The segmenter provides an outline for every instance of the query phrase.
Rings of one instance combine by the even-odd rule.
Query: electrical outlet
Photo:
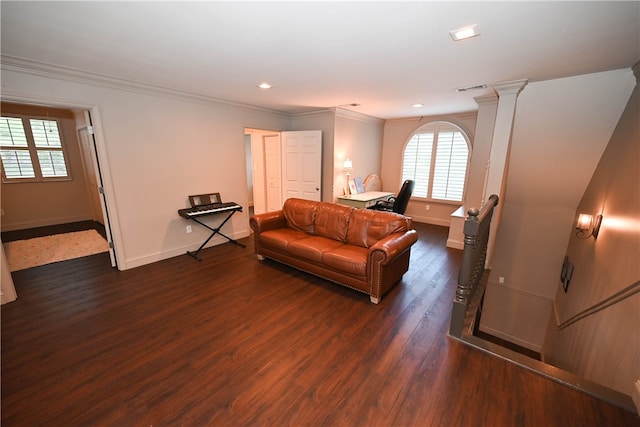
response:
[[[498,279],[498,281],[500,284],[504,284],[505,280],[504,277],[500,276]]]
[[[186,228],[186,233],[192,233],[192,227],[191,225],[187,225]]]
[[[428,203],[426,206],[426,210],[429,211],[431,207]]]

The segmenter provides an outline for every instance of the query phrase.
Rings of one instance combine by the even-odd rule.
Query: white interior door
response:
[[[87,184],[87,188],[90,200],[92,213],[92,219],[104,225],[104,220],[100,198],[99,187],[96,168],[95,151],[93,143],[93,139],[89,132],[88,128],[85,126],[77,130],[80,143],[81,151]]]
[[[320,130],[308,131],[281,132],[282,145],[282,201],[293,197],[311,200],[321,201],[322,157],[322,134]]]
[[[264,137],[265,164],[266,182],[266,193],[267,211],[274,211],[282,208],[281,161],[281,148],[280,135],[269,135]]]
[[[85,110],[85,120],[88,125],[85,129],[87,138],[87,148],[88,152],[86,153],[89,157],[85,159],[87,164],[90,163],[94,173],[90,179],[95,179],[96,185],[96,189],[98,196],[98,201],[100,205],[100,210],[105,228],[106,236],[109,248],[109,253],[112,267],[117,267],[117,261],[110,223],[109,214],[105,197],[104,188],[100,163],[97,153],[90,112]],[[84,145],[84,141],[80,144]],[[84,154],[84,146],[83,151]]]

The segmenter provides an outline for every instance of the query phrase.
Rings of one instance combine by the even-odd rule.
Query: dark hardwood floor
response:
[[[107,253],[16,272],[14,278],[19,300],[1,307],[2,426],[346,426],[639,426],[637,416],[447,337],[460,251],[445,248],[447,228],[416,223],[421,238],[412,251],[411,266],[403,281],[384,297],[379,305],[372,305],[367,296],[270,261],[257,262],[251,239],[243,239],[246,249],[228,243],[201,251],[202,263],[186,255],[122,272],[110,268]]]

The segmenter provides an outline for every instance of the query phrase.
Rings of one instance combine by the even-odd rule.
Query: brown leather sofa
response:
[[[282,210],[251,216],[250,225],[254,231],[255,251],[261,261],[266,257],[321,277],[369,295],[372,302],[377,304],[385,293],[402,278],[403,274],[408,270],[411,246],[417,241],[417,232],[411,229],[411,219],[395,213],[355,208],[326,202],[319,202],[293,198],[285,201]]]

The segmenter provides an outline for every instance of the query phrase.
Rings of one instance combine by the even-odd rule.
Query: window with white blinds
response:
[[[3,180],[7,182],[40,181],[66,179],[70,178],[63,148],[63,143],[59,129],[59,125],[56,119],[45,119],[17,116],[15,117],[0,117],[0,155],[2,166]]]
[[[415,182],[413,197],[418,197],[435,200],[463,202],[464,193],[469,160],[469,144],[466,136],[460,128],[448,122],[433,122],[421,128],[411,137],[404,150],[403,156],[402,181],[409,179]]]

